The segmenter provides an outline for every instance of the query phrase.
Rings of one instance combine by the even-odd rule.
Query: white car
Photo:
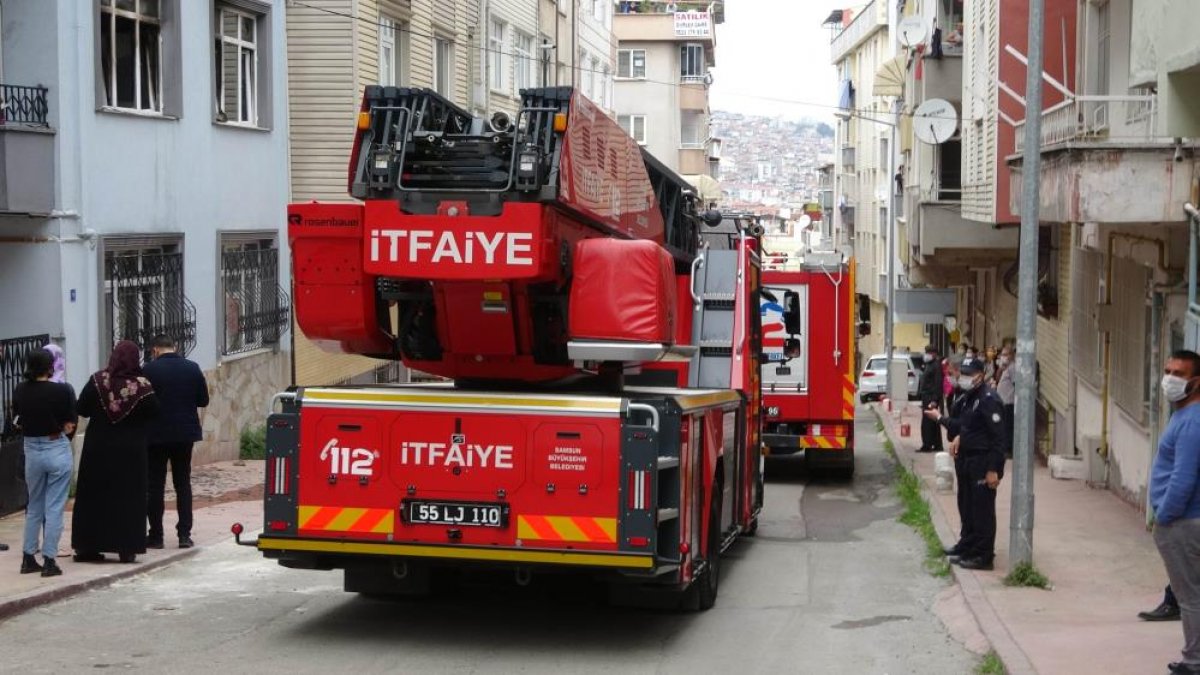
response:
[[[887,375],[885,366],[887,359],[886,354],[876,354],[869,358],[859,376],[859,397],[862,402],[881,399],[886,393],[886,381]],[[908,396],[911,401],[917,399],[919,376],[913,365],[914,361],[907,354],[897,353],[892,355],[895,362],[904,363],[907,368],[907,382]]]

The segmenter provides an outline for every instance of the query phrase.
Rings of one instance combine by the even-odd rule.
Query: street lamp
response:
[[[848,111],[839,111],[835,116],[848,121],[852,117],[889,127],[888,163],[887,234],[887,273],[885,334],[886,370],[885,387],[889,398],[894,398],[893,383],[893,361],[895,348],[894,339],[896,277],[895,272],[896,253],[895,248],[896,229],[895,206],[895,167],[896,139],[898,126],[896,122],[883,120]],[[906,394],[902,400],[908,399]]]

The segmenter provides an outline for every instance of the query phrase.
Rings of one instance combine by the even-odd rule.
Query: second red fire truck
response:
[[[830,469],[848,477],[854,472],[855,354],[853,261],[834,251],[814,251],[802,248],[783,251],[767,251],[762,277],[764,291],[761,303],[764,355],[762,374],[764,417],[764,443],[770,456],[802,454],[809,468]]]

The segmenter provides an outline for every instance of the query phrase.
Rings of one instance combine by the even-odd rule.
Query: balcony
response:
[[[831,41],[831,63],[838,63],[874,33],[887,25],[887,3],[880,0],[872,0]]]
[[[1018,228],[998,228],[989,223],[963,219],[957,206],[940,202],[922,202],[917,205],[917,221],[910,225],[910,241],[919,263],[923,265],[956,266],[983,264],[1003,257],[1003,251],[1015,255],[1018,242]]]
[[[43,215],[53,211],[55,203],[54,176],[54,132],[49,125],[48,92],[47,88],[0,84],[0,158],[4,162],[0,169],[0,213],[11,213]]]
[[[1072,143],[1092,144],[1097,143],[1138,144],[1155,142],[1157,116],[1156,97],[1152,95],[1131,95],[1127,96],[1080,96],[1048,108],[1042,113],[1041,142],[1043,150],[1056,145]],[[1015,140],[1015,153],[1024,153],[1025,122],[1021,121],[1016,125]]]
[[[1174,139],[1157,136],[1158,113],[1155,96],[1081,96],[1046,109],[1041,120],[1040,217],[1045,222],[1155,223],[1182,221],[1183,205],[1190,193],[1195,171],[1191,162],[1177,163]],[[1016,130],[1016,155],[1010,158],[1010,208],[1021,204],[1024,124],[1019,124]],[[1137,185],[1136,195],[1129,188]]]
[[[677,89],[679,96],[679,108],[684,111],[698,111],[703,112],[709,110],[709,96],[708,87],[702,79],[700,82],[690,82],[685,79]]]
[[[715,46],[715,24],[719,22],[714,13],[690,11],[667,12],[667,3],[645,2],[636,2],[624,3],[618,2],[614,20],[613,33],[621,41],[669,41],[703,43]]]
[[[925,58],[922,64],[923,76],[919,82],[922,102],[933,99],[945,99],[955,103],[957,108],[962,98],[962,86],[963,82],[962,65],[963,60],[961,56],[946,54],[940,59]]]
[[[709,167],[708,166],[707,152],[703,143],[699,144],[691,144],[683,143],[679,151],[679,173],[683,175],[708,174]]]

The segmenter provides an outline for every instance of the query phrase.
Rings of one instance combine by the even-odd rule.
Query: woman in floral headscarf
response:
[[[56,344],[49,343],[42,348],[51,355],[53,360],[52,373],[50,379],[51,382],[60,383],[66,383],[66,376],[65,372],[66,364],[65,353],[63,349]]]
[[[106,368],[94,374],[83,388],[79,400],[78,415],[90,418],[81,455],[72,525],[72,544],[75,562],[102,562],[106,552],[118,553],[121,562],[134,562],[138,554],[146,551],[147,439],[148,421],[158,415],[159,405],[149,381],[142,375],[139,349],[135,343],[125,340],[115,345]]]

